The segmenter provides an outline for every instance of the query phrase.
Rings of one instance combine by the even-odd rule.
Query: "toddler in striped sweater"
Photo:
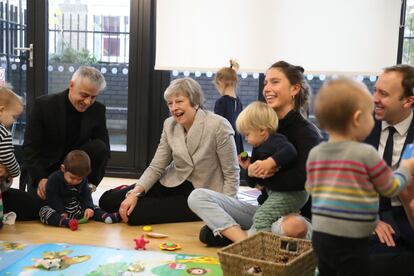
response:
[[[414,171],[414,158],[401,161],[399,169],[394,172],[391,170],[373,147],[362,142],[370,133],[374,125],[372,113],[374,108],[372,97],[364,84],[345,78],[340,78],[328,82],[320,89],[315,101],[315,114],[319,123],[329,134],[329,140],[312,149],[309,155],[306,168],[307,174],[306,190],[312,195],[312,222],[314,231],[312,238],[313,247],[318,259],[318,267],[321,275],[369,275],[369,238],[372,234],[378,221],[378,207],[379,203],[378,194],[388,197],[398,195],[411,182]]]
[[[13,181],[13,177],[17,177],[20,173],[20,167],[15,158],[12,140],[12,136],[8,128],[11,127],[18,117],[23,111],[23,104],[22,99],[7,86],[0,86],[0,229],[3,225],[3,212],[4,208],[3,203],[2,193],[9,189]]]
[[[20,173],[20,168],[14,154],[14,148],[12,142],[12,136],[8,128],[12,126],[12,125],[23,110],[23,103],[20,97],[16,94],[7,86],[0,86],[0,229],[3,224],[3,212],[4,208],[3,204],[2,193],[9,189],[12,183],[13,178],[18,176]]]

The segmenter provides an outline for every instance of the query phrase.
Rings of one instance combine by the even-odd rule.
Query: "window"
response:
[[[409,0],[407,1],[406,12],[405,22],[404,37],[403,48],[402,59],[402,63],[405,64],[414,64],[414,0]]]
[[[118,35],[120,30],[120,19],[119,17],[109,16],[104,16],[103,19],[103,55],[106,56],[119,56],[120,54],[120,39]]]

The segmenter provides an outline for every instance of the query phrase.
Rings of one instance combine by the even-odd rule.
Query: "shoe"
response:
[[[89,183],[88,186],[91,193],[95,192],[97,188],[97,186],[91,183]]]
[[[226,246],[232,243],[232,241],[225,237],[218,236],[214,236],[214,235],[211,229],[206,225],[200,229],[199,240],[203,243],[209,246],[219,247]]]

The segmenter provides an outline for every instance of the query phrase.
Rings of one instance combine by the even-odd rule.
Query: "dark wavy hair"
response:
[[[291,85],[300,85],[300,90],[294,99],[294,110],[302,112],[305,115],[307,115],[309,110],[309,100],[311,89],[308,83],[305,78],[304,73],[304,68],[300,66],[296,66],[289,63],[285,61],[278,61],[270,66],[268,70],[274,68],[282,71],[289,81]]]

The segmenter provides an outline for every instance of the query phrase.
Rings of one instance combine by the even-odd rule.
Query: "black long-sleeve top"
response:
[[[288,141],[284,135],[276,133],[269,136],[267,140],[259,146],[253,148],[251,159],[251,164],[258,160],[264,160],[271,156],[275,160],[277,165],[279,169],[277,173],[271,177],[263,179],[254,177],[247,176],[247,181],[250,186],[255,188],[256,184],[263,186],[271,190],[278,191],[278,183],[276,175],[282,171],[285,170],[285,166],[294,161],[297,156],[297,152],[294,146]]]
[[[227,119],[230,123],[235,133],[234,137],[236,145],[237,151],[237,155],[244,151],[243,143],[243,139],[240,133],[236,130],[235,123],[238,116],[243,109],[242,103],[239,98],[235,98],[228,95],[224,95],[218,99],[215,103],[214,109],[214,113],[223,117]]]
[[[272,178],[277,184],[277,191],[299,191],[304,190],[304,186],[306,181],[306,163],[310,150],[315,146],[319,144],[321,140],[321,136],[317,127],[310,122],[301,115],[300,112],[292,110],[283,118],[279,120],[278,133],[283,134],[287,139],[295,148],[297,152],[297,158],[283,167],[285,169],[276,172]]]

